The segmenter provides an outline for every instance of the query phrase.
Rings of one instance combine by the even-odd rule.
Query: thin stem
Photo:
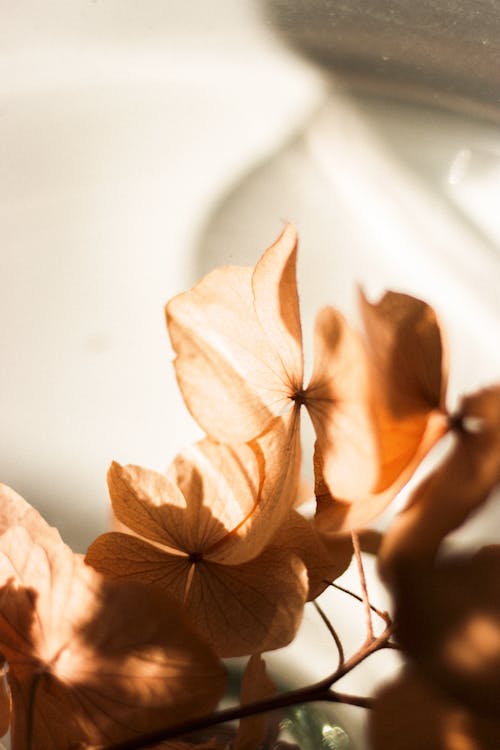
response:
[[[359,576],[362,594],[362,599],[365,609],[367,633],[366,641],[369,642],[373,640],[373,630],[372,613],[364,570],[358,533],[353,531],[351,535]]]
[[[337,648],[338,654],[338,662],[337,669],[343,664],[345,660],[345,656],[343,646],[339,636],[330,620],[324,611],[315,599],[312,603],[334,640]]]
[[[387,626],[391,624],[391,619],[388,612],[381,610],[369,602],[370,609],[376,614],[383,619]],[[362,597],[348,589],[341,586],[333,582],[330,582],[329,585],[334,588],[354,598],[360,602],[363,603]]]
[[[375,652],[384,648],[393,631],[393,625],[388,625],[382,634],[378,637],[366,642],[362,647],[331,675],[316,685],[321,685],[330,687]]]

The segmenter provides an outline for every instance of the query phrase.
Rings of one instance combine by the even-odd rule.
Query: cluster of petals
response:
[[[296,274],[297,235],[289,224],[253,268],[229,266],[215,270],[167,304],[166,313],[178,382],[187,407],[207,437],[179,454],[165,474],[138,466],[113,463],[107,475],[111,504],[121,529],[97,537],[84,558],[73,553],[32,507],[10,489],[0,484],[0,732],[11,731],[13,750],[88,748],[126,740],[213,710],[224,691],[225,675],[218,658],[251,655],[243,678],[241,704],[275,695],[260,654],[289,644],[298,630],[305,602],[315,598],[348,567],[353,552],[349,532],[363,528],[382,512],[436,441],[451,429],[453,445],[442,464],[422,482],[383,539],[378,554],[379,571],[394,597],[398,640],[408,661],[400,675],[378,692],[370,726],[374,750],[450,750],[500,747],[500,600],[497,589],[500,566],[500,544],[469,555],[443,556],[448,536],[488,499],[500,482],[500,387],[485,389],[463,399],[458,412],[450,418],[446,405],[447,371],[441,328],[432,307],[412,296],[391,291],[375,304],[359,293],[363,333],[357,333],[334,307],[323,308],[316,318],[312,377],[306,386]],[[241,721],[237,732],[162,742],[157,750],[251,750],[261,744],[279,748],[277,724],[260,715]],[[314,460],[316,513],[313,524],[297,511],[301,468],[300,411],[306,408],[316,433]]]
[[[291,508],[283,519],[272,510],[290,491],[290,473],[273,461],[271,447],[276,435],[273,431],[271,444],[227,446],[205,439],[179,454],[165,475],[141,467],[113,464],[107,477],[114,516],[133,533],[112,532],[99,536],[87,551],[86,562],[113,579],[141,580],[169,592],[189,614],[191,620],[219,655],[226,657],[253,654],[283,646],[292,640],[298,628],[306,600],[314,598],[324,589],[325,583],[340,575],[348,566],[353,548],[348,540],[331,545],[322,542],[313,525]]]
[[[318,489],[318,525],[324,533],[337,533],[363,527],[380,513],[410,476],[419,461],[447,428],[445,401],[446,374],[441,335],[434,311],[426,304],[405,294],[389,293],[377,304],[371,304],[361,294],[361,305],[365,326],[364,340],[352,329],[338,311],[328,306],[319,312],[315,324],[313,372],[309,384],[304,386],[302,336],[296,278],[297,235],[289,224],[275,243],[267,249],[254,268],[229,266],[211,272],[190,290],[175,297],[166,307],[167,324],[176,356],[175,365],[178,382],[189,411],[211,439],[232,444],[256,440],[279,426],[288,435],[289,444],[297,440],[300,407],[307,409],[316,433],[316,482]],[[301,454],[296,450],[288,453],[298,461]],[[288,497],[289,508],[294,496]]]
[[[48,526],[38,513],[10,488],[0,484],[0,650],[3,666],[7,668],[0,697],[0,730],[3,734],[10,728],[12,750],[66,750],[70,747],[104,745],[130,739],[138,735],[213,710],[225,687],[225,673],[214,653],[197,635],[174,601],[165,595],[151,597],[150,588],[139,583],[110,581],[87,565],[64,544],[56,530]]]

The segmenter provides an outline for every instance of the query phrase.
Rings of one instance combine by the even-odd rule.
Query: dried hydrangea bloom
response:
[[[344,542],[327,549],[307,521],[292,510],[271,537],[263,516],[259,515],[255,530],[239,539],[239,531],[252,516],[252,509],[260,505],[262,482],[252,470],[253,463],[249,446],[228,447],[205,440],[178,456],[167,476],[140,467],[112,465],[108,476],[112,507],[119,521],[127,526],[136,536],[116,532],[100,536],[87,551],[87,561],[105,574],[117,578],[131,578],[145,581],[165,589],[185,607],[195,624],[220,655],[231,656],[255,653],[283,646],[293,638],[300,622],[305,600],[324,589],[323,579],[331,580],[346,569],[353,550]]]
[[[377,478],[377,452],[370,405],[367,401],[368,377],[361,345],[340,314],[328,307],[318,318],[316,333],[317,345],[314,371],[309,386],[304,388],[302,338],[295,268],[296,264],[297,238],[293,226],[287,226],[278,241],[267,250],[254,268],[226,267],[213,271],[188,292],[179,295],[169,302],[166,309],[168,327],[176,356],[175,364],[178,381],[188,408],[209,436],[224,442],[247,442],[269,430],[275,417],[291,413],[293,421],[297,421],[302,404],[309,412],[328,463],[328,480],[347,496],[372,484]]]
[[[13,750],[64,750],[77,743],[100,745],[120,741],[213,709],[221,696],[225,682],[224,670],[210,649],[193,631],[173,600],[163,595],[152,596],[149,587],[136,583],[109,581],[88,566],[64,544],[55,530],[50,528],[20,497],[7,488],[1,488],[0,500],[11,521],[17,517],[25,521],[25,526],[13,525],[0,536],[0,650],[9,667],[7,677],[12,705],[10,719]]]
[[[302,337],[296,278],[297,235],[289,224],[277,241],[263,255],[254,268],[228,266],[213,271],[190,290],[172,299],[166,307],[167,323],[176,358],[175,365],[179,385],[190,412],[211,438],[224,442],[248,442],[270,430],[276,417],[287,417],[295,436],[301,407],[307,409],[316,431],[318,453],[321,457],[321,475],[329,494],[344,501],[336,518],[323,516],[325,531],[345,531],[372,518],[388,503],[402,483],[394,484],[408,465],[412,466],[437,437],[434,430],[427,432],[428,413],[442,409],[441,346],[439,331],[430,314],[424,330],[414,333],[422,320],[423,304],[406,297],[399,316],[387,314],[397,295],[377,307],[364,303],[370,343],[385,339],[383,351],[384,366],[369,356],[359,336],[350,328],[340,313],[329,307],[321,310],[316,320],[314,365],[311,380],[306,387],[303,381]],[[403,351],[407,332],[431,351],[425,359],[431,370],[428,393],[421,395],[426,407],[408,402],[377,404],[390,390],[394,380],[391,359],[394,349]],[[362,512],[346,516],[346,502],[364,501]],[[409,380],[415,392],[420,386],[422,367]],[[393,330],[387,336],[385,328],[392,319]],[[383,503],[377,495],[387,490]]]

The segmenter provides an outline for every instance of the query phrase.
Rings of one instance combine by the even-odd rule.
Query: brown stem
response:
[[[343,664],[345,660],[345,656],[343,646],[339,636],[330,620],[319,604],[314,599],[313,604],[318,613],[334,640],[337,648],[338,654],[338,662],[337,669]]]
[[[340,693],[331,690],[331,686],[377,650],[381,649],[389,639],[392,632],[392,627],[388,626],[382,635],[365,644],[349,659],[342,664],[334,673],[317,683],[307,687],[285,693],[278,696],[242,706],[238,705],[200,718],[188,720],[165,729],[149,733],[136,738],[104,747],[102,750],[140,750],[161,742],[219,724],[295,705],[321,701],[342,703],[370,709],[374,703],[368,698]]]
[[[308,688],[286,693],[277,697],[242,706],[238,705],[197,719],[192,719],[175,725],[169,728],[146,734],[138,738],[107,746],[103,750],[137,750],[149,747],[159,742],[174,738],[219,724],[278,709],[309,702],[335,700],[334,695],[322,685],[321,688]],[[359,700],[355,696],[353,700]]]
[[[365,612],[367,632],[366,640],[370,643],[373,639],[373,631],[372,612],[368,594],[368,592],[361,552],[359,537],[356,531],[352,531],[351,536],[356,560],[357,564],[362,594],[362,600],[365,608]]]
[[[378,637],[366,642],[362,647],[331,675],[324,680],[317,684],[329,687],[355,668],[373,653],[384,648],[392,633],[393,626],[391,625],[386,627],[383,633]]]

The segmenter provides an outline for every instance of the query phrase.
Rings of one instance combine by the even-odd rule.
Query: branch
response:
[[[223,723],[296,705],[321,701],[343,703],[364,707],[368,707],[369,699],[333,692],[321,685],[289,692],[273,698],[241,706],[237,706],[222,710],[206,716],[186,721],[158,731],[149,733],[136,738],[104,747],[102,750],[140,750],[154,745],[160,742],[204,729]]]
[[[313,685],[279,695],[273,698],[267,699],[242,706],[240,705],[216,712],[206,716],[193,719],[119,743],[102,747],[101,750],[141,750],[167,740],[214,726],[223,723],[296,705],[314,702],[336,702],[370,709],[374,703],[368,698],[340,693],[331,690],[331,686],[376,651],[384,647],[392,633],[392,626],[388,626],[382,635],[365,644],[348,660],[337,669],[333,674]]]

